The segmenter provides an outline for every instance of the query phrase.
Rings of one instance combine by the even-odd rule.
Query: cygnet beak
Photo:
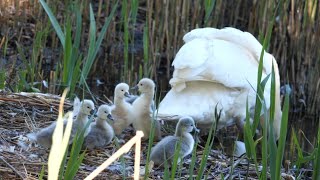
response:
[[[95,111],[93,109],[92,111],[91,109],[90,114],[93,115]]]
[[[193,131],[197,133],[201,132],[200,131],[198,128],[194,127]]]
[[[138,90],[139,89],[138,84],[136,85],[130,89],[134,90]]]
[[[107,117],[109,119],[113,121],[114,121],[114,119],[111,114],[108,114]]]
[[[127,92],[125,92],[124,95],[126,97],[130,97],[130,94]]]

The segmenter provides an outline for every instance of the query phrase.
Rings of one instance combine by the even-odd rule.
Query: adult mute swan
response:
[[[257,81],[258,65],[262,47],[255,37],[248,32],[244,32],[234,28],[223,28],[225,29],[205,28],[195,29],[185,35],[183,39],[185,43],[178,52],[172,64],[174,68],[173,76],[170,82],[172,88],[166,95],[160,104],[158,114],[159,117],[186,116],[192,116],[198,125],[211,123],[213,118],[215,105],[222,110],[221,117],[218,126],[220,128],[230,123],[244,120],[246,115],[246,101],[248,97],[249,108],[254,108],[255,104]],[[275,119],[274,124],[276,136],[278,139],[280,130],[280,124],[282,113],[280,105],[280,80],[277,63],[274,57],[270,54],[266,52],[264,54],[262,79],[272,72],[272,62],[274,67],[276,85],[275,110]],[[269,78],[265,88],[264,96],[267,108],[270,108],[270,100],[271,78]]]

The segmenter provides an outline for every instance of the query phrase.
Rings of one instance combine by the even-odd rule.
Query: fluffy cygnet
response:
[[[114,131],[116,135],[120,135],[124,129],[128,127],[133,122],[132,109],[132,105],[125,101],[125,97],[129,97],[129,86],[125,83],[120,83],[115,87],[114,96],[114,105],[112,106],[111,113],[114,119],[114,123],[112,124]]]
[[[107,119],[113,120],[113,118],[111,114],[110,107],[107,105],[101,105],[98,109],[96,121],[90,124],[91,129],[89,133],[86,137],[84,141],[84,146],[88,148],[88,149],[92,149],[96,147],[102,147],[110,143],[112,140],[114,136],[114,132],[112,127],[108,124]]]
[[[131,94],[125,98],[125,101],[131,104],[133,104],[133,102],[140,96],[136,95],[133,95]],[[155,103],[153,100],[151,106],[151,111],[155,111],[156,110]]]
[[[142,78],[136,86],[141,94],[132,104],[134,117],[133,126],[135,130],[139,130],[143,131],[144,135],[143,140],[145,140],[149,138],[150,131],[151,129],[152,121],[154,121],[154,127],[155,133],[154,131],[154,136],[156,140],[160,140],[161,138],[160,123],[152,118],[152,113],[151,108],[154,96],[155,90],[155,86],[154,82],[150,79],[146,78]]]
[[[163,166],[166,159],[169,166],[172,164],[173,159],[176,149],[177,151],[176,147],[178,147],[178,143],[182,143],[180,145],[180,156],[178,160],[179,163],[185,156],[189,155],[192,151],[194,146],[194,141],[195,143],[193,136],[189,133],[194,130],[199,131],[195,126],[194,119],[188,116],[185,116],[180,119],[176,126],[175,136],[168,136],[164,138],[152,148],[150,158],[152,162],[153,160],[154,165]]]
[[[77,130],[82,130],[85,126],[89,120],[88,115],[93,114],[94,110],[94,103],[90,100],[83,100],[83,102],[79,103],[77,97],[74,102],[74,111],[77,112],[75,120],[73,120],[73,123],[71,132],[70,137],[69,144],[71,144],[77,132]],[[46,148],[50,148],[52,143],[52,137],[54,130],[56,126],[56,122],[53,122],[52,124],[47,127],[40,130],[39,132],[26,134],[28,135],[26,136],[31,140],[36,142]],[[86,130],[84,136],[88,134],[90,130],[90,125]],[[64,127],[65,127],[67,122],[65,116]],[[76,106],[81,106],[79,107]]]

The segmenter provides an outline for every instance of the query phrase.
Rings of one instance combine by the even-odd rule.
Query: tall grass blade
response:
[[[271,179],[277,179],[276,169],[278,168],[281,169],[281,167],[282,166],[278,167],[277,155],[278,157],[277,151],[277,147],[275,138],[273,122],[274,122],[275,106],[275,74],[273,64],[272,64],[271,83],[270,101],[270,105],[269,112],[270,112],[269,119],[269,128],[268,144],[270,151],[270,169]],[[281,165],[281,161],[280,164]]]
[[[47,3],[43,0],[39,0],[42,6],[46,12],[55,30],[62,45],[65,50],[65,36],[57,20],[53,14],[50,8],[49,8]]]
[[[5,87],[6,82],[5,84],[6,81],[6,74],[5,70],[1,69],[0,70],[0,89],[4,89]]]
[[[293,139],[293,143],[294,143],[297,153],[297,159],[295,163],[295,164],[299,170],[301,168],[301,164],[305,162],[304,161],[303,151],[299,143],[296,133],[294,129],[292,129],[292,133],[291,135]]]
[[[157,112],[153,111],[152,115],[151,119],[152,117],[151,130],[149,136],[148,144],[147,155],[145,169],[145,174],[144,179],[146,179],[149,175],[149,167],[150,157],[151,149],[153,145],[153,143],[155,132],[155,120],[156,122],[155,117],[156,117],[155,113]]]
[[[204,152],[203,150],[203,155],[202,155],[200,167],[198,171],[197,178],[195,179],[199,180],[202,179],[205,169],[209,154],[213,144],[214,140],[215,132],[216,132],[217,124],[219,123],[221,112],[222,111],[221,109],[218,113],[217,106],[216,104],[215,110],[215,114],[214,118],[212,122],[213,122],[211,127],[210,130],[205,147]]]
[[[66,152],[72,127],[72,122],[73,124],[72,117],[72,113],[69,114],[69,118],[68,118],[66,127],[63,133],[63,115],[62,117],[64,100],[67,94],[68,90],[65,90],[63,94],[60,102],[58,119],[57,120],[56,127],[53,134],[52,139],[52,144],[49,155],[48,162],[48,179],[54,179],[54,180],[58,179],[59,171],[61,163]]]
[[[99,50],[99,46],[100,47],[104,37],[105,37],[106,32],[110,24],[110,23],[114,16],[118,6],[118,1],[116,1],[116,2],[113,6],[112,10],[110,14],[106,20],[103,27],[102,26],[101,32],[100,32],[95,45],[94,57],[96,56]]]
[[[133,26],[135,26],[138,12],[139,2],[138,0],[131,0],[131,18],[133,22]]]
[[[122,16],[124,32],[124,73],[123,75],[124,79],[122,80],[126,80],[128,77],[128,70],[129,52],[129,33],[128,22],[129,24],[127,9],[128,4],[127,0],[123,0],[122,3]]]
[[[28,71],[31,75],[32,71],[33,73],[32,68],[33,68],[27,59],[25,54],[21,46],[17,41],[16,43],[17,49],[23,63],[26,67],[27,73]]]
[[[59,176],[59,180],[62,180],[64,176],[65,172],[66,167],[65,169],[68,154],[70,153],[66,152],[61,163],[60,167]]]
[[[92,117],[91,117],[83,129],[78,129],[76,134],[73,140],[72,147],[70,153],[70,157],[67,163],[67,165],[64,176],[64,179],[73,179],[77,172],[79,168],[82,161],[83,161],[86,151],[85,151],[80,154],[84,140],[85,137],[84,136],[86,129],[89,127],[92,120]]]
[[[195,138],[195,142],[192,153],[191,161],[189,167],[189,180],[192,180],[193,178],[195,164],[197,159],[196,155],[198,142],[198,138]]]
[[[316,179],[319,180],[320,178],[320,171],[319,173],[320,165],[320,119],[319,122],[318,129],[317,142],[315,150],[315,159],[313,163],[313,170],[314,168],[313,172],[312,179]]]
[[[277,164],[276,165],[275,179],[281,179],[281,166],[283,158],[285,146],[287,133],[288,120],[289,112],[289,99],[290,91],[287,86],[283,109],[281,122],[280,137],[278,143],[278,147],[276,156],[276,160]],[[273,164],[272,165],[273,167]]]
[[[278,1],[278,5],[274,12],[272,17],[268,25],[267,32],[263,41],[262,50],[260,56],[258,69],[257,86],[257,91],[259,96],[262,97],[263,95],[263,91],[261,91],[261,86],[260,88],[259,84],[261,81],[262,77],[263,63],[264,59],[263,59],[265,51],[269,44],[271,37],[272,30],[274,25],[275,18],[277,13],[277,8],[282,4],[282,0]],[[255,133],[256,128],[257,129],[259,122],[258,118],[259,119],[262,106],[262,105],[257,96],[256,99],[256,105],[254,115],[253,129],[252,133]]]
[[[65,43],[64,48],[65,46],[64,53],[63,70],[63,77],[62,79],[63,85],[68,86],[70,86],[72,78],[71,76],[73,73],[72,59],[71,58],[73,53],[72,52],[73,49],[72,46],[71,22],[69,18],[67,20],[66,29],[65,27],[66,35]]]
[[[168,164],[167,158],[165,152],[164,153],[164,159],[165,157],[164,165],[164,179],[170,179],[169,165]]]
[[[182,163],[178,161],[181,159],[180,149],[181,151],[181,138],[179,138],[179,140],[175,145],[175,152],[173,156],[173,158],[171,170],[171,179],[174,179],[175,178],[178,165],[178,163]],[[172,158],[171,156],[170,158]]]
[[[208,25],[208,21],[213,10],[215,6],[216,0],[205,0],[205,21],[204,21],[206,26]]]
[[[91,4],[90,5],[90,22],[89,41],[89,48],[88,53],[84,66],[83,65],[82,76],[83,77],[80,81],[80,84],[83,84],[87,77],[89,73],[96,56],[98,52],[103,39],[107,30],[116,10],[118,3],[118,1],[113,7],[113,8],[110,14],[105,22],[99,35],[97,41],[96,40],[96,25],[93,10]]]
[[[149,77],[148,65],[149,59],[149,38],[148,25],[146,24],[144,28],[143,35],[143,44],[144,56],[143,73],[144,76]]]
[[[254,141],[253,135],[250,123],[250,117],[248,105],[248,99],[246,102],[246,122],[244,126],[244,138],[246,150],[247,157],[252,160],[254,161],[256,172],[258,175],[259,177],[260,175],[258,168],[258,164],[256,152],[256,144]]]
[[[89,38],[89,47],[87,57],[85,63],[83,67],[82,73],[82,77],[83,77],[80,82],[82,82],[79,84],[83,84],[88,75],[92,65],[95,58],[94,53],[95,49],[96,33],[96,24],[92,7],[91,3],[89,7],[90,11],[90,21]]]
[[[80,2],[78,0],[73,3],[74,5],[74,10],[76,17],[76,29],[75,33],[76,33],[75,35],[73,51],[76,52],[73,54],[78,54],[78,52],[80,48],[81,37],[82,29],[82,3],[78,3]],[[72,59],[75,58],[74,56]]]
[[[40,172],[38,179],[40,180],[44,180],[43,179],[45,172],[45,165],[43,165]]]

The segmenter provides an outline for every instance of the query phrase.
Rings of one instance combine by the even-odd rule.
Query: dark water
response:
[[[309,155],[314,149],[314,147],[316,144],[317,136],[319,125],[319,119],[320,118],[316,119],[318,117],[314,116],[306,115],[303,117],[293,116],[296,114],[291,113],[290,116],[291,117],[289,120],[288,125],[287,142],[285,152],[285,159],[291,160],[297,158],[296,156],[297,152],[297,148],[294,143],[293,138],[293,131],[294,131],[297,137],[299,144],[305,155]]]

